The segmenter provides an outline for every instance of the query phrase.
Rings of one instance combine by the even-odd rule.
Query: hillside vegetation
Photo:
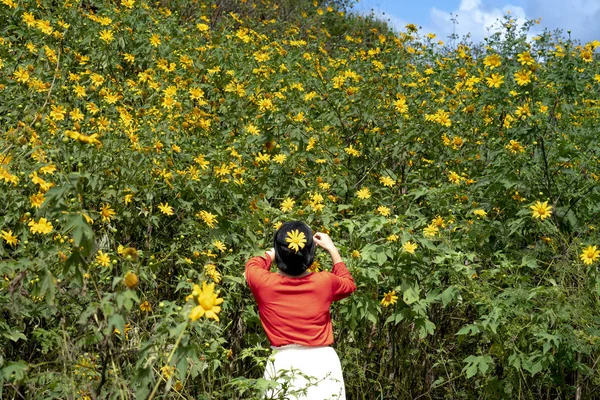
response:
[[[269,383],[261,379],[270,349],[243,274],[245,260],[271,247],[273,233],[283,221],[298,219],[332,236],[358,285],[356,293],[332,307],[337,352],[342,360],[348,399],[538,399],[595,398],[600,396],[599,178],[600,68],[595,50],[600,42],[581,44],[560,33],[529,34],[536,21],[518,27],[509,14],[482,44],[436,37],[411,24],[395,33],[384,23],[350,13],[348,2],[284,1],[0,0],[0,331],[0,397],[4,399],[257,399]],[[311,269],[316,272],[332,268],[322,251]]]

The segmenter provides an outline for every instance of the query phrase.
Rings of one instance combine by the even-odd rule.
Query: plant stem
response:
[[[171,361],[172,358],[174,354],[180,343],[184,333],[185,333],[187,326],[186,324],[186,326],[182,331],[178,337],[172,350],[167,360],[167,365],[170,365]],[[152,391],[149,397],[148,396],[148,400],[152,400],[161,382],[161,380],[164,380],[160,374],[159,378]]]

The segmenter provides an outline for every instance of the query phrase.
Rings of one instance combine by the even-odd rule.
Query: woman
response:
[[[266,252],[264,257],[253,257],[246,264],[245,275],[250,288],[257,302],[262,325],[274,351],[264,375],[265,379],[277,380],[282,384],[288,381],[287,394],[296,394],[296,398],[309,400],[346,399],[340,361],[334,349],[329,346],[334,342],[329,308],[332,302],[343,299],[355,291],[356,286],[337,249],[328,234],[318,232],[313,236],[310,228],[303,222],[293,221],[283,224],[274,236],[274,248]],[[308,269],[313,262],[316,245],[329,252],[333,265],[332,272],[311,273]],[[275,273],[269,272],[273,259],[277,264],[279,271]]]

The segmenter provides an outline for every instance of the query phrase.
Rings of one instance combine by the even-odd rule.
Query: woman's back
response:
[[[355,290],[354,282],[343,262],[337,263],[333,268],[332,273],[325,271],[317,273],[312,273],[302,277],[288,277],[269,272],[271,260],[267,253],[266,257],[252,257],[246,265],[246,276],[251,290],[258,304],[261,321],[268,337],[272,345],[277,347],[289,344],[299,344],[309,346],[325,346],[333,343],[333,335],[330,314],[330,306],[332,302],[347,296]]]

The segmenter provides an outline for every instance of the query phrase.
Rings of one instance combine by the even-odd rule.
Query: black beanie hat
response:
[[[314,261],[315,245],[313,239],[312,231],[308,225],[300,221],[290,221],[283,224],[274,235],[275,260],[279,269],[288,274],[294,276],[300,275],[306,271]],[[288,232],[297,231],[304,234],[306,241],[304,247],[296,249],[288,247],[290,243],[285,240],[288,238]]]

